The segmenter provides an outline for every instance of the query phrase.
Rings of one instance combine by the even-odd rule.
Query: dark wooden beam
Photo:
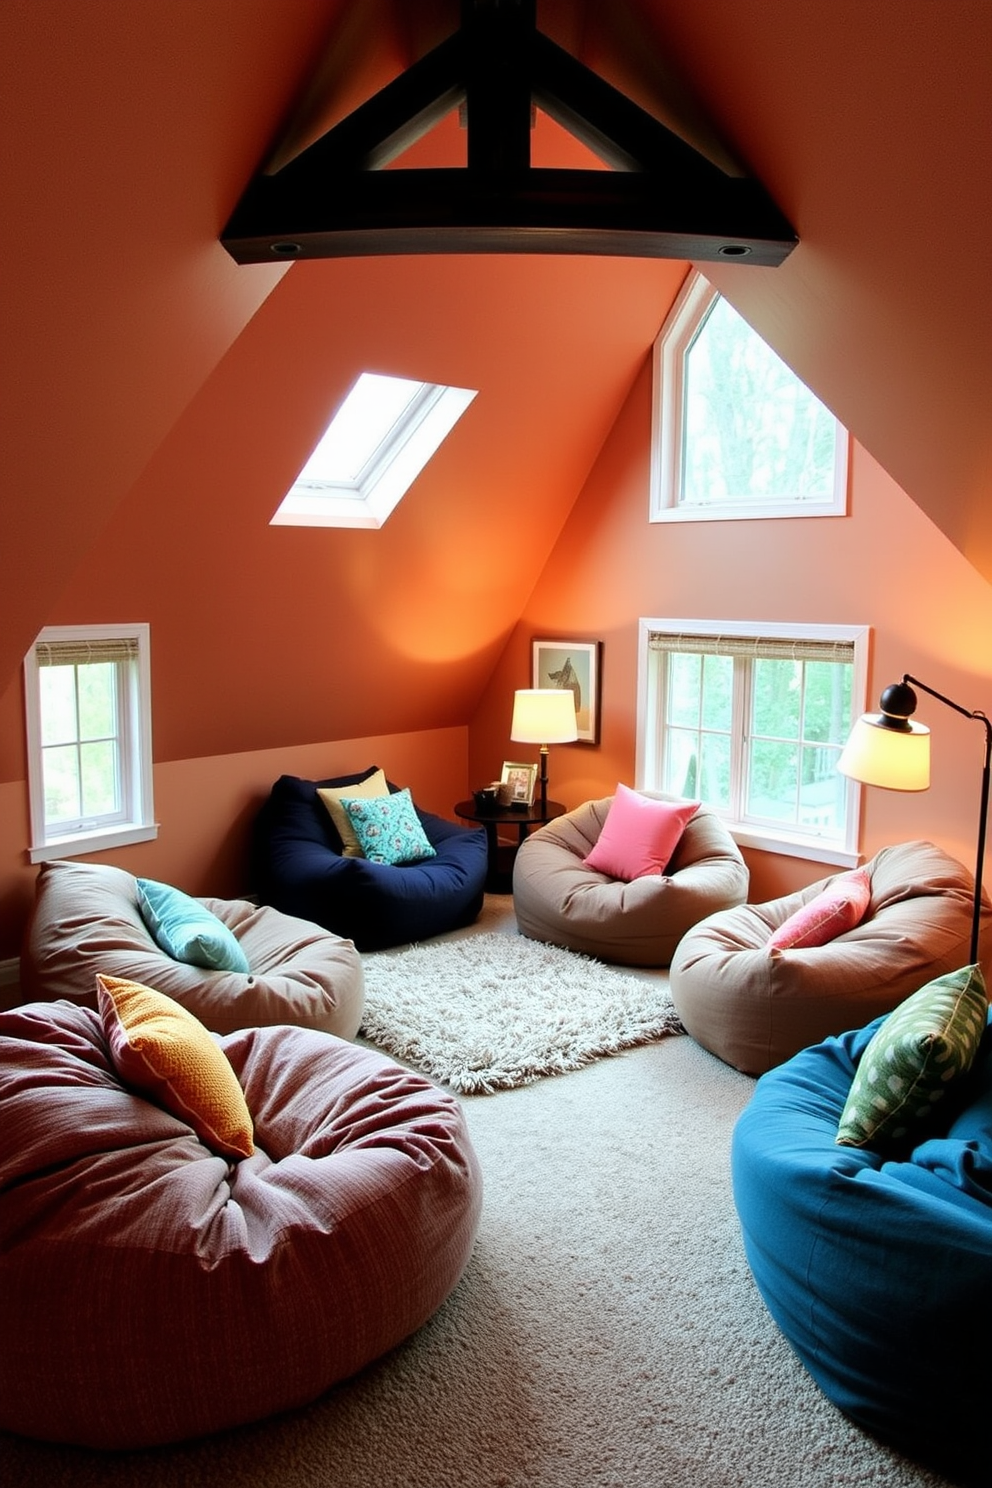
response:
[[[724,177],[719,194],[699,195],[691,185],[659,182],[647,173],[539,169],[497,177],[447,170],[412,170],[362,174],[315,199],[311,192],[288,191],[278,176],[255,181],[230,223],[224,242],[239,263],[259,263],[281,258],[322,258],[387,254],[464,253],[560,253],[672,258],[709,262],[730,260],[772,267],[782,262],[796,242],[790,227],[758,187],[748,180]]]
[[[463,33],[456,33],[415,63],[305,149],[277,173],[263,179],[280,177],[299,182],[302,190],[327,190],[337,176],[345,177],[354,172],[380,170],[422,137],[465,98],[466,47]]]
[[[364,255],[485,252],[595,254],[779,265],[797,244],[793,229],[758,182],[725,173],[665,126],[536,30],[534,0],[463,0],[461,28],[277,172],[253,178],[220,238],[237,263]],[[468,167],[439,170],[381,169],[463,101],[468,129]],[[533,169],[530,164],[531,113],[538,105],[614,168],[604,171]]]
[[[533,0],[502,6],[462,2],[462,33],[466,49],[466,123],[468,138],[467,164],[470,173],[519,172],[529,169],[533,79],[533,43],[536,32]]]
[[[614,169],[639,171],[694,181],[701,191],[712,185],[715,190],[726,174],[653,116],[539,32],[534,37],[534,94],[537,105]]]

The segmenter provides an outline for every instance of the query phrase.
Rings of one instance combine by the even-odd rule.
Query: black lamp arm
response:
[[[902,681],[906,684],[912,684],[966,717],[982,721],[985,725],[987,744],[987,752],[992,755],[992,722],[981,710],[970,710],[958,704],[943,694],[929,686],[910,674],[904,674]]]
[[[911,675],[906,673],[903,678],[903,685],[909,684],[920,689],[964,716],[983,723],[986,735],[979,818],[978,843],[975,877],[975,891],[970,958],[972,963],[978,963],[979,936],[982,902],[982,880],[990,788],[990,763],[992,759],[992,722],[984,712],[965,708]]]

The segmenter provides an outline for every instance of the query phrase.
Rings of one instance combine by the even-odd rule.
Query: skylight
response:
[[[353,385],[272,519],[272,525],[296,525],[380,528],[474,398],[476,391],[363,372]]]

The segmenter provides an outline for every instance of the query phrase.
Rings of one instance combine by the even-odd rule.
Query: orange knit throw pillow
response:
[[[203,1024],[173,999],[138,982],[97,974],[99,1010],[113,1063],[123,1083],[146,1095],[193,1128],[204,1143],[221,1154],[235,1158],[250,1156],[253,1151],[253,1125],[241,1086],[223,1050]]]

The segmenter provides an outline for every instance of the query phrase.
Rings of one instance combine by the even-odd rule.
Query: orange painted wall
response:
[[[251,824],[272,782],[285,772],[318,779],[381,765],[391,779],[409,786],[420,806],[450,818],[452,804],[465,790],[468,730],[458,727],[405,734],[358,738],[160,763],[154,767],[155,808],[160,827],[157,840],[89,857],[89,861],[110,861],[133,873],[172,883],[195,895],[237,897],[249,890],[248,859]],[[29,837],[26,789],[21,781],[0,786],[0,960],[18,955],[23,925],[31,905],[36,869],[25,862],[24,846]]]
[[[867,624],[874,629],[868,707],[874,709],[882,687],[909,671],[966,707],[992,713],[992,588],[865,451],[854,445],[849,516],[831,519],[648,524],[651,375],[648,359],[509,641],[471,724],[470,765],[474,784],[493,778],[504,758],[537,758],[537,749],[508,741],[513,689],[530,685],[530,646],[534,636],[561,636],[604,641],[601,745],[554,746],[550,756],[551,795],[572,807],[589,796],[611,794],[618,780],[634,784],[638,616],[673,616]],[[917,716],[933,729],[932,788],[921,796],[864,790],[862,849],[866,857],[893,841],[924,837],[939,843],[970,868],[974,866],[984,733],[979,725],[922,696]],[[798,859],[749,851],[753,900],[768,898],[824,876],[831,869]],[[985,882],[992,882],[992,867],[986,862]]]
[[[0,168],[8,220],[0,294],[4,493],[0,513],[0,958],[13,954],[30,893],[20,658],[43,623],[150,619],[159,842],[119,860],[205,891],[238,892],[247,808],[283,769],[352,767],[354,739],[390,741],[373,754],[442,811],[507,757],[511,689],[529,679],[529,638],[538,631],[599,635],[606,643],[603,745],[554,751],[552,782],[568,803],[611,788],[634,768],[635,617],[659,611],[867,621],[877,626],[874,688],[909,669],[971,705],[992,707],[990,587],[863,451],[855,458],[853,514],[844,522],[647,527],[647,349],[685,270],[679,263],[590,260],[388,260],[237,269],[216,241],[221,225],[333,35],[339,90],[370,88],[407,63],[450,2],[412,9],[397,0],[282,0],[279,6],[192,0],[175,10],[119,0],[12,0],[0,9],[7,137]],[[541,8],[569,19],[561,40],[597,65],[624,52],[650,95],[659,55],[682,64],[715,119],[795,218],[804,241],[779,272],[724,269],[726,294],[841,413],[924,505],[946,504],[945,531],[979,562],[989,530],[987,275],[978,272],[985,236],[988,7],[978,0],[942,7],[900,0],[799,11],[791,0],[688,8],[674,0],[605,7],[556,0]],[[368,356],[482,390],[456,435],[382,534],[312,533],[266,525],[336,396]],[[905,835],[932,835],[969,861],[979,729],[934,704],[935,786],[924,798],[867,798],[864,848]],[[760,893],[805,870],[767,855],[752,866]],[[633,9],[646,23],[632,48],[604,35]]]

